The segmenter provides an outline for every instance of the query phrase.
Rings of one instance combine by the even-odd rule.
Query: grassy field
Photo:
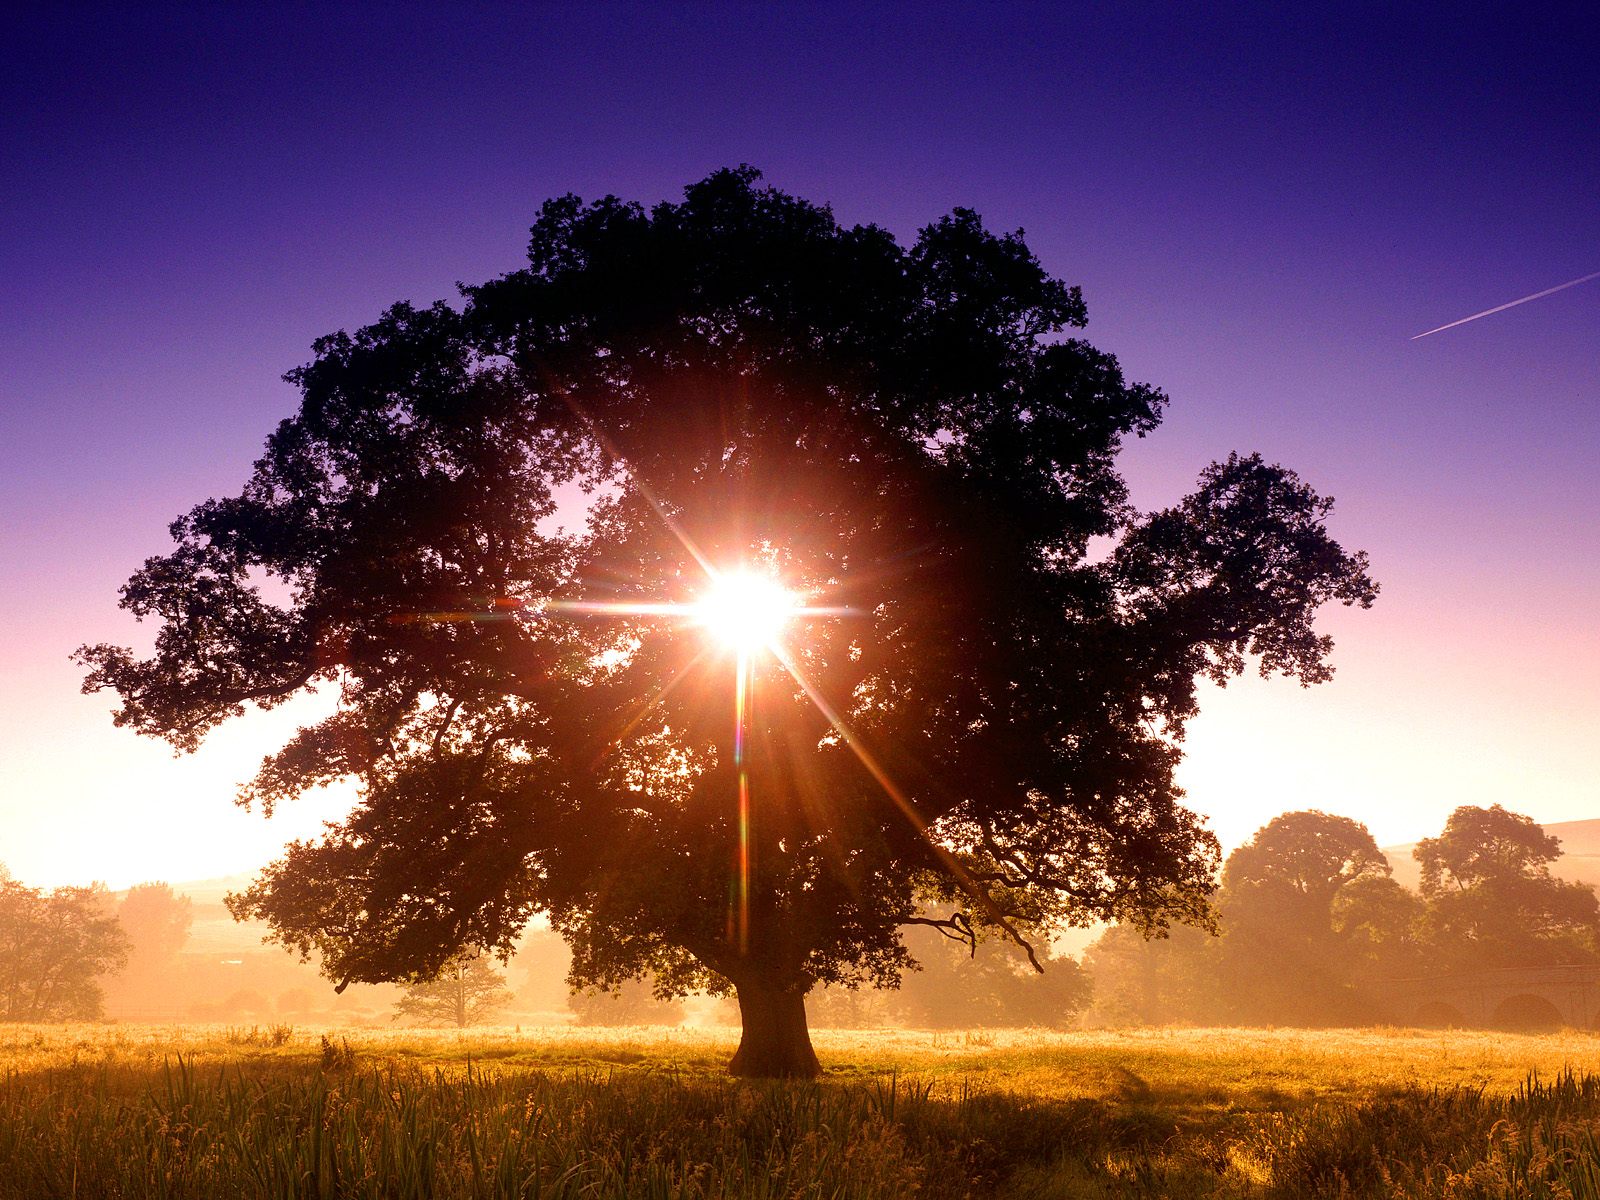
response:
[[[272,1028],[0,1026],[0,1197],[278,1197],[898,1197],[1600,1196],[1600,1077],[1600,1036],[1576,1033],[1536,1036],[1460,1032],[1192,1030],[955,1034],[890,1031],[815,1035],[829,1074],[820,1084],[746,1085],[722,1075],[736,1032],[662,1029],[348,1033]]]

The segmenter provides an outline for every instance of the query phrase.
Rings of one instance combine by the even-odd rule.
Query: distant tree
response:
[[[396,1019],[406,1017],[422,1024],[455,1026],[462,1029],[483,1022],[487,1017],[505,1007],[512,998],[503,974],[493,969],[483,955],[468,953],[455,956],[435,978],[410,983],[396,1005]]]
[[[627,981],[612,991],[587,990],[570,994],[566,1002],[579,1024],[601,1026],[638,1025],[680,1025],[686,1016],[685,1006],[679,999],[654,995],[649,981]]]
[[[278,995],[275,1005],[277,1012],[281,1015],[304,1015],[312,1013],[320,1007],[318,996],[311,989],[304,987],[293,987],[284,990]]]
[[[1331,501],[1261,456],[1231,456],[1202,470],[1194,493],[1158,513],[1136,512],[1115,463],[1124,443],[1157,427],[1166,398],[1071,332],[1087,320],[1081,292],[1048,275],[1019,234],[997,235],[959,209],[902,246],[882,227],[842,227],[829,210],[766,187],[742,168],[714,173],[671,204],[550,200],[532,228],[526,267],[466,291],[460,307],[396,305],[371,327],[318,340],[314,361],[289,375],[303,395],[236,497],[202,503],[171,526],[177,545],[128,581],[123,606],[158,623],[150,658],[113,645],[83,647],[87,689],[118,692],[116,722],[190,751],[222,720],[322,687],[337,693],[339,711],[291,738],[244,794],[265,808],[342,777],[362,785],[352,814],[318,841],[296,843],[232,904],[345,983],[432,976],[465,944],[505,949],[539,911],[573,946],[572,983],[601,986],[650,975],[673,991],[734,990],[744,1022],[733,1071],[765,1076],[815,1075],[804,997],[817,984],[895,985],[910,962],[901,931],[914,923],[993,933],[1029,950],[1062,923],[1112,918],[1152,929],[1205,917],[1218,851],[1173,780],[1182,728],[1197,711],[1199,680],[1225,681],[1251,666],[1311,683],[1329,678],[1330,640],[1313,629],[1324,603],[1369,605],[1376,591],[1364,560],[1328,536]],[[716,583],[748,573],[836,617],[790,623],[739,653],[690,620]],[[588,518],[557,528],[558,495],[590,496]],[[735,672],[744,677],[744,721],[734,719]]]
[[[1309,810],[1281,814],[1230,855],[1223,871],[1218,984],[1233,1020],[1315,1026],[1361,1019],[1351,946],[1335,927],[1334,908],[1342,892],[1360,880],[1389,878],[1391,869],[1365,825],[1345,817]]]
[[[1450,891],[1465,892],[1481,885],[1498,882],[1517,882],[1549,876],[1549,865],[1560,857],[1560,839],[1545,832],[1531,817],[1510,811],[1498,804],[1489,807],[1461,806],[1451,814],[1440,837],[1420,839],[1413,852],[1421,867],[1421,890],[1424,898],[1432,898]]]
[[[229,994],[221,1003],[216,1010],[219,1015],[231,1019],[258,1019],[273,1013],[273,1005],[267,995],[255,988],[240,988]]]
[[[1486,808],[1465,805],[1452,812],[1440,837],[1421,840],[1413,851],[1422,868],[1421,886],[1435,967],[1458,970],[1593,961],[1600,932],[1600,908],[1593,886],[1556,879],[1549,868],[1560,856],[1560,839],[1545,833],[1531,818],[1496,805]]]
[[[855,1029],[882,1028],[901,1024],[900,1007],[893,1002],[899,999],[899,993],[877,989],[835,986],[816,989],[808,996],[807,1005],[812,1026],[833,1029]],[[734,1005],[728,1016],[728,1023],[737,1023],[737,1009]]]
[[[1331,907],[1332,929],[1342,944],[1341,953],[1351,977],[1361,989],[1368,990],[1390,980],[1415,976],[1428,969],[1424,936],[1424,905],[1419,896],[1387,876],[1370,874],[1350,880],[1334,896]]]
[[[193,921],[192,902],[188,896],[175,894],[168,883],[158,882],[137,885],[129,889],[118,908],[117,917],[130,942],[130,965],[143,962],[155,965],[166,965],[177,956],[187,941]]]
[[[193,918],[190,897],[176,895],[167,883],[146,883],[130,888],[117,909],[117,920],[130,941],[127,967],[110,982],[108,990],[113,1012],[142,1015],[171,1004],[179,991],[176,975],[179,955],[188,938]]]
[[[1365,826],[1351,819],[1314,810],[1287,812],[1272,819],[1229,856],[1223,872],[1223,886],[1236,901],[1261,896],[1265,903],[1302,906],[1324,917],[1336,894],[1351,882],[1364,877],[1388,877],[1390,866]]]
[[[1015,946],[990,939],[973,948],[927,930],[909,944],[922,969],[906,976],[892,1006],[904,1022],[917,1028],[954,1029],[1037,1026],[1060,1029],[1073,1024],[1090,999],[1091,987],[1087,976],[1071,957],[1056,957],[1043,947],[1038,952],[1046,971],[1038,973]]]
[[[570,952],[562,939],[549,928],[529,928],[518,941],[514,961],[520,969],[516,994],[519,1008],[539,1012],[554,1012],[567,1007],[570,991],[566,979],[571,960]]]
[[[1092,1001],[1085,1018],[1092,1024],[1117,1026],[1181,1023],[1210,1023],[1220,1019],[1221,1004],[1217,978],[1217,939],[1207,930],[1190,926],[1174,927],[1166,937],[1148,938],[1134,926],[1118,924],[1106,930],[1084,952],[1082,965],[1092,984]]]
[[[8,878],[0,880],[0,1021],[48,1021],[100,1017],[104,998],[98,978],[120,968],[127,959],[128,941],[110,911],[107,893],[100,887],[62,887],[46,893]]]
[[[1094,1020],[1107,1022],[1229,1022],[1320,1025],[1368,1020],[1379,1013],[1373,983],[1414,969],[1419,902],[1391,880],[1389,866],[1366,827],[1348,818],[1310,810],[1276,816],[1228,857],[1217,902],[1219,939],[1191,933],[1142,946],[1134,931],[1116,927],[1102,936],[1084,957],[1095,986]]]

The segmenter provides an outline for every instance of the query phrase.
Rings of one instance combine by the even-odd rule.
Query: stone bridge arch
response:
[[[1531,992],[1521,992],[1505,998],[1497,1005],[1490,1017],[1490,1024],[1497,1029],[1532,1032],[1553,1029],[1572,1024],[1552,1001],[1545,997]]]
[[[1468,1027],[1531,1031],[1564,1027],[1587,1029],[1600,1028],[1600,965],[1581,965],[1517,968],[1457,973],[1389,981],[1379,987],[1379,997],[1391,1020],[1399,1024],[1426,1027]]]

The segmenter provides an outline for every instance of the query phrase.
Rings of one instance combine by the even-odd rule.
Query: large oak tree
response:
[[[571,942],[575,985],[610,986],[648,973],[666,993],[706,986],[736,990],[745,1027],[734,1070],[761,1075],[814,1074],[803,997],[817,983],[893,986],[908,961],[900,930],[913,921],[1026,944],[1063,922],[1202,920],[1218,851],[1172,780],[1199,678],[1225,680],[1248,665],[1315,683],[1331,673],[1312,617],[1324,601],[1369,605],[1375,592],[1363,556],[1344,552],[1323,527],[1331,505],[1290,472],[1249,455],[1208,466],[1193,494],[1166,511],[1136,513],[1115,464],[1123,440],[1155,429],[1166,399],[1069,331],[1086,321],[1081,293],[1046,274],[1019,235],[996,236],[964,209],[927,226],[911,245],[768,187],[747,169],[715,172],[673,205],[551,200],[533,225],[527,266],[427,309],[398,304],[369,327],[324,338],[290,379],[303,394],[238,496],[204,502],[172,526],[176,545],[129,580],[122,604],[158,625],[153,655],[86,646],[87,687],[119,693],[118,723],[190,750],[221,720],[319,688],[336,690],[339,708],[270,757],[243,795],[264,809],[336,778],[360,781],[356,809],[319,841],[295,844],[233,903],[343,982],[427,978],[465,944],[503,949],[540,912]],[[742,734],[736,734],[734,653],[659,604],[693,605],[718,574],[764,575],[831,617],[788,621],[772,647],[748,657]]]

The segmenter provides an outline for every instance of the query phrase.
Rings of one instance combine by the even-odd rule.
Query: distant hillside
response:
[[[1543,826],[1546,832],[1560,839],[1563,855],[1552,867],[1553,873],[1564,879],[1600,886],[1600,819],[1554,823]],[[1383,851],[1392,867],[1395,880],[1416,891],[1420,882],[1420,867],[1413,855],[1415,843],[1396,846],[1384,847]]]

